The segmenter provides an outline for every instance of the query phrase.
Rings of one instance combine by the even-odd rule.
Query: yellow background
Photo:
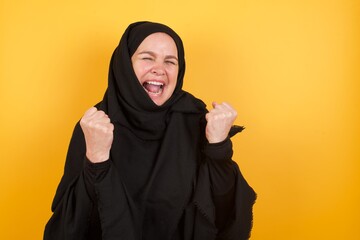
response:
[[[243,133],[234,138],[235,159],[239,164],[246,178],[259,195],[254,208],[254,224],[252,238],[257,240],[360,239],[360,67],[360,3],[354,0],[306,0],[302,1],[260,0],[206,0],[90,1],[0,0],[0,7],[0,118],[0,239],[41,239],[44,226],[51,214],[50,205],[62,173],[67,148],[73,127],[86,109],[100,101],[106,88],[108,65],[111,55],[127,25],[133,21],[148,20],[163,22],[174,28],[182,37],[186,48],[187,70],[184,88],[202,99],[210,106],[213,100],[230,102],[239,112],[237,123],[247,127]]]

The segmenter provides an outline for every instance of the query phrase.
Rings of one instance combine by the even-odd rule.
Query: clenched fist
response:
[[[207,140],[211,143],[217,143],[223,141],[227,138],[229,132],[237,116],[236,110],[229,104],[225,102],[220,104],[213,102],[213,108],[205,115],[207,122],[206,129],[205,131]]]
[[[94,107],[93,107],[86,111],[84,115],[80,121],[80,125],[83,131],[85,137],[86,147],[86,156],[91,162],[96,163],[103,162],[109,159],[110,151],[113,140],[113,135],[114,125],[110,122],[110,118],[103,111],[99,111]]]

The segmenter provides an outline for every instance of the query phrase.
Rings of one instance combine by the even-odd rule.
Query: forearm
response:
[[[206,144],[204,148],[204,153],[210,167],[210,176],[211,180],[212,192],[214,196],[220,196],[225,194],[230,191],[234,184],[235,180],[235,173],[232,158],[233,153],[231,140],[228,138],[222,142],[214,144]]]
[[[85,186],[90,198],[95,202],[97,201],[95,188],[93,184],[100,182],[105,177],[108,172],[110,168],[110,160],[108,160],[104,162],[97,163],[93,163],[86,157],[84,157],[84,170]]]
[[[215,223],[217,227],[220,231],[226,227],[231,220],[233,216],[235,193],[235,184],[236,172],[234,168],[234,164],[231,158],[233,154],[231,140],[228,138],[222,142],[215,144],[209,144],[205,146],[204,151],[206,157],[209,164],[209,169],[210,175],[213,200],[215,206],[215,210],[216,218]]]

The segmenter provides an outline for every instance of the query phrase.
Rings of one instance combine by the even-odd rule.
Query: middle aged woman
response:
[[[64,174],[58,187],[52,206],[53,215],[46,226],[44,239],[78,239],[174,240],[249,239],[252,223],[252,208],[256,195],[241,174],[236,163],[231,160],[233,152],[230,137],[243,129],[233,125],[237,112],[227,103],[213,104],[213,109],[207,111],[204,103],[182,89],[185,67],[184,51],[181,39],[173,30],[163,24],[148,22],[135,22],[127,28],[111,59],[109,74],[108,88],[102,101],[87,111],[75,128],[69,147]]]

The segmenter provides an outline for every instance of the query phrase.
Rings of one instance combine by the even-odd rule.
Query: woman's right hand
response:
[[[86,145],[86,156],[91,162],[96,163],[103,162],[109,159],[110,151],[113,140],[113,134],[114,126],[111,122],[109,117],[102,111],[97,110],[97,108],[93,107],[86,111],[84,115],[80,121],[80,125],[83,131],[85,139]]]

